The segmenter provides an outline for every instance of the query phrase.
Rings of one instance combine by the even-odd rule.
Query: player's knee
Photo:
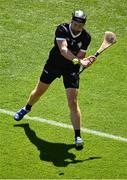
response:
[[[37,97],[40,97],[42,95],[42,91],[37,89],[34,89],[31,94]]]
[[[69,99],[68,102],[69,108],[72,109],[77,109],[77,100],[75,99]]]

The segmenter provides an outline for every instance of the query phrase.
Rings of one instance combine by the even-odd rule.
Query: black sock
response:
[[[25,108],[26,108],[26,110],[30,111],[32,107],[32,105],[27,104]]]
[[[75,139],[77,137],[81,137],[80,133],[80,129],[75,129]]]

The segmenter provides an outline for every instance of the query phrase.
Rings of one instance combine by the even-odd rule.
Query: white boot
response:
[[[80,137],[76,137],[75,139],[75,143],[76,147],[83,146],[84,142],[82,138]]]

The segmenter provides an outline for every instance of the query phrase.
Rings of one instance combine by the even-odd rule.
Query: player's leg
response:
[[[39,99],[46,91],[51,83],[55,80],[53,79],[56,79],[58,75],[54,73],[53,74],[50,67],[45,65],[44,69],[41,75],[40,80],[37,84],[35,88],[31,93],[27,102],[27,105],[15,113],[14,118],[17,121],[21,120],[29,111],[30,113],[30,111],[32,107]]]
[[[66,91],[68,101],[68,105],[70,110],[70,115],[71,119],[75,134],[75,141],[76,145],[83,145],[83,140],[81,138],[80,128],[81,124],[81,113],[77,98],[78,93],[78,89],[74,88],[67,88]]]
[[[31,93],[27,102],[26,106],[22,108],[17,112],[15,113],[14,118],[17,122],[18,121],[22,119],[26,114],[30,112],[32,107],[39,99],[46,91],[48,88],[50,84],[47,84],[43,82],[39,81],[36,86],[35,88]]]
[[[46,91],[48,88],[50,84],[47,84],[43,82],[39,81],[36,86],[35,88],[31,93],[27,102],[26,109],[30,110],[29,109],[29,107],[32,107],[40,98]]]
[[[81,123],[81,113],[77,98],[78,94],[79,83],[79,79],[75,79],[73,76],[69,75],[65,76],[63,76],[64,84],[66,91],[67,96],[68,104],[70,111],[70,115],[71,119],[75,134],[75,140],[76,146],[81,146],[83,145],[83,141],[81,137],[80,129]]]
[[[67,88],[66,91],[67,96],[68,104],[70,110],[70,114],[72,122],[72,124],[75,130],[76,129],[80,129],[80,124],[81,114],[77,99],[78,91],[78,89],[71,88]],[[79,135],[80,137],[80,134]]]

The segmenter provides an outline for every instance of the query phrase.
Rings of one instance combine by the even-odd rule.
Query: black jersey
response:
[[[71,30],[71,24],[65,23],[64,24],[60,24],[57,28],[55,33],[54,46],[51,50],[50,53],[49,58],[47,62],[48,64],[48,62],[57,66],[60,66],[73,65],[71,61],[67,60],[64,56],[62,56],[58,46],[57,44],[57,40],[64,40],[64,38],[67,42],[67,46],[70,51],[75,55],[77,55],[80,50],[85,52],[87,50],[89,43],[90,45],[91,37],[88,32],[84,29],[78,34],[76,35],[75,36]]]

